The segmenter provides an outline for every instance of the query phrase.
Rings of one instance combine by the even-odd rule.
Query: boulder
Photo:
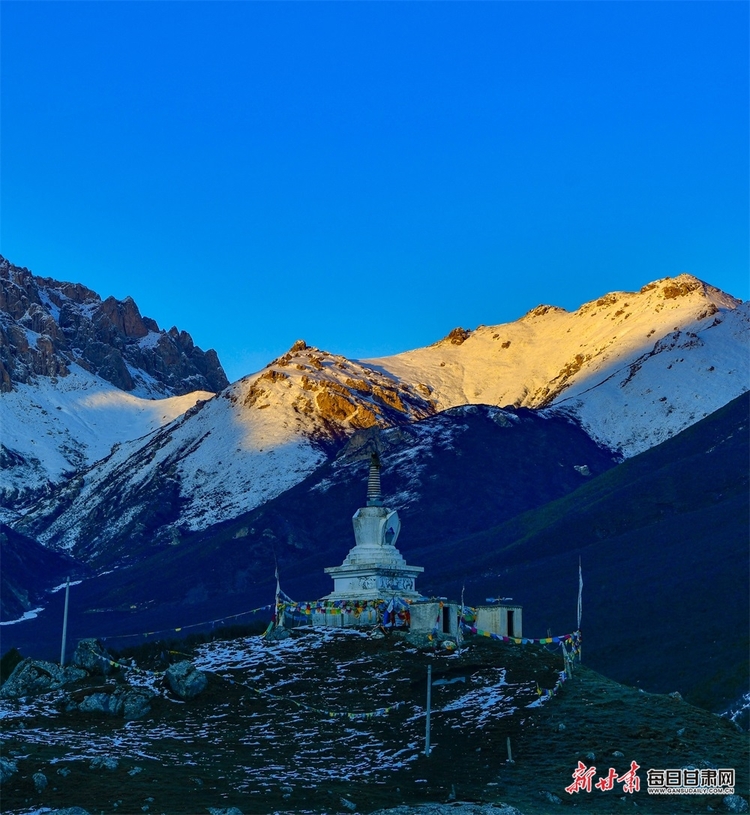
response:
[[[18,664],[0,689],[0,699],[16,699],[31,695],[39,694],[58,689],[64,685],[66,681],[65,671],[55,664],[26,658]]]
[[[274,642],[283,640],[291,637],[291,632],[283,626],[276,625],[265,635],[266,642]]]
[[[78,681],[87,677],[88,673],[83,669],[72,666],[66,666],[63,670],[64,680],[64,684],[69,684]]]
[[[92,712],[115,716],[120,715],[123,711],[124,705],[121,697],[114,693],[104,693],[94,693],[84,698],[82,702],[78,705],[78,710],[86,712]]]
[[[150,701],[155,695],[152,691],[143,688],[125,690],[120,696],[123,704],[122,711],[125,720],[133,720],[141,718],[146,715],[151,711]]]
[[[43,792],[46,788],[48,784],[48,781],[45,775],[41,772],[36,772],[32,777],[36,792],[39,793]]]
[[[17,766],[16,762],[4,757],[0,757],[0,784],[6,781],[17,772]]]
[[[119,761],[117,758],[109,756],[100,756],[95,758],[94,758],[90,765],[89,764],[90,769],[101,769],[101,768],[113,771],[117,769],[119,765]]]
[[[190,661],[184,661],[174,664],[166,671],[165,678],[173,693],[181,699],[192,699],[200,693],[206,688],[208,681],[205,673],[201,672]]]
[[[75,710],[91,713],[95,713],[112,716],[123,716],[125,720],[134,720],[142,717],[151,711],[150,702],[156,694],[148,688],[121,686],[110,690],[93,692],[84,697],[78,704],[72,699],[66,709],[69,713]]]
[[[111,669],[110,662],[112,658],[98,639],[82,639],[78,644],[72,658],[72,664],[94,675],[107,675]]]

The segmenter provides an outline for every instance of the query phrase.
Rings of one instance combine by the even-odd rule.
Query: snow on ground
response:
[[[59,481],[66,475],[107,456],[115,444],[144,436],[181,415],[199,400],[212,398],[213,394],[200,391],[172,398],[151,399],[125,392],[73,364],[70,375],[58,378],[38,377],[34,384],[19,384],[14,391],[0,394],[0,426],[3,446],[26,459],[26,464],[8,467],[3,470],[2,488],[4,492],[29,490]]]
[[[5,626],[23,622],[24,621],[36,618],[40,612],[44,611],[44,607],[37,607],[37,608],[26,611],[22,616],[14,620],[4,621],[0,622],[0,626]]]
[[[416,761],[424,747],[424,683],[413,684],[415,666],[421,678],[425,669],[415,651],[401,643],[394,646],[401,655],[386,652],[364,632],[318,628],[271,645],[258,636],[201,645],[194,665],[214,675],[227,691],[217,691],[211,704],[171,702],[174,710],[110,728],[81,728],[59,710],[60,690],[29,701],[0,701],[0,715],[7,733],[29,744],[59,744],[65,751],[64,764],[115,755],[120,761],[156,761],[201,767],[231,760],[238,790],[254,791],[281,784],[314,785],[324,779],[345,781],[363,777],[379,779]],[[432,704],[435,733],[459,731],[463,739],[516,712],[537,695],[534,683],[507,684],[505,668],[471,664],[463,681],[435,685]],[[131,674],[129,680],[144,684],[169,699],[157,675]],[[371,719],[353,719],[328,714],[373,712],[397,704],[391,712]],[[457,666],[455,656],[431,655],[436,670]],[[50,726],[39,725],[39,715],[49,718]],[[439,738],[433,748],[440,750]]]

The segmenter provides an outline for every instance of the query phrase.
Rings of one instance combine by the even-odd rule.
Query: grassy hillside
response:
[[[276,812],[330,813],[351,811],[342,798],[363,814],[387,806],[451,799],[511,803],[527,815],[550,813],[555,798],[583,813],[610,813],[622,807],[622,789],[566,794],[579,759],[605,776],[611,766],[622,775],[634,761],[640,766],[641,790],[624,797],[649,814],[703,812],[721,807],[721,796],[649,796],[646,790],[646,769],[714,766],[736,768],[738,793],[747,789],[746,736],[728,722],[674,698],[646,694],[611,681],[580,666],[556,695],[539,707],[536,687],[551,688],[563,663],[559,654],[538,646],[515,646],[474,638],[461,655],[419,650],[396,636],[374,639],[354,633],[297,632],[292,639],[266,646],[257,636],[209,643],[190,655],[210,676],[207,690],[190,702],[176,703],[160,686],[158,676],[134,678],[160,691],[147,717],[129,723],[91,713],[67,712],[60,693],[28,703],[0,703],[5,720],[3,755],[18,761],[18,773],[3,785],[3,807],[9,811],[80,805],[90,812],[206,812],[208,808],[236,806],[246,815]],[[431,757],[423,755],[427,666],[433,667]],[[398,705],[375,719],[332,717],[327,712],[367,712]],[[51,782],[43,792],[35,792],[32,775],[42,771]],[[76,689],[75,699],[101,688],[102,679]],[[157,655],[139,664],[157,672],[166,666]],[[115,759],[113,768],[91,766],[98,759]],[[110,679],[110,688],[126,680],[118,674]],[[509,738],[513,761],[507,762]]]

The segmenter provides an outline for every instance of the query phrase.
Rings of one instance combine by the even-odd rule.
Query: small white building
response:
[[[477,630],[485,631],[502,636],[513,638],[522,638],[522,607],[518,605],[494,604],[476,606],[476,620],[474,624]]]
[[[410,617],[409,632],[416,634],[436,634],[439,639],[443,636],[456,638],[458,635],[460,616],[460,604],[433,598],[412,602],[409,609]]]

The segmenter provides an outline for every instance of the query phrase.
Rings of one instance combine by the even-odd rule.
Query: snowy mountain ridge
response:
[[[469,331],[457,329],[435,345],[382,359],[354,361],[309,346],[301,339],[285,354],[204,402],[205,392],[187,395],[180,402],[157,400],[151,408],[109,393],[75,403],[89,410],[79,425],[71,420],[68,437],[49,426],[45,432],[59,449],[71,448],[90,431],[99,441],[88,458],[57,460],[50,453],[38,467],[40,481],[49,466],[60,479],[118,441],[116,450],[24,513],[14,527],[44,542],[90,562],[130,557],[127,551],[111,552],[107,542],[114,537],[156,547],[178,543],[183,535],[231,519],[260,505],[299,483],[357,433],[366,440],[370,429],[411,424],[448,408],[471,404],[525,407],[565,416],[580,424],[600,444],[629,457],[679,432],[748,389],[748,306],[687,274],[645,285],[640,291],[611,293],[572,312],[549,306],[535,307],[517,322]],[[22,447],[24,434],[39,445],[31,418],[12,443]],[[118,419],[118,438],[104,428],[120,409],[132,419]],[[23,397],[5,393],[0,404],[22,410]],[[87,373],[79,371],[65,379],[72,385]],[[110,412],[93,413],[93,406],[107,405]],[[66,415],[56,403],[47,414]],[[18,490],[26,477],[19,467]],[[35,453],[27,442],[25,457]],[[101,426],[90,418],[101,416]]]
[[[249,510],[287,490],[310,474],[357,429],[414,422],[435,412],[419,390],[397,385],[389,377],[340,357],[309,347],[299,340],[287,354],[272,362],[265,370],[238,381],[217,396],[196,406],[149,436],[120,444],[109,456],[30,511],[18,525],[43,542],[62,548],[87,561],[96,560],[103,552],[112,557],[106,541],[128,529],[131,540],[147,538],[155,545],[177,543],[181,534],[206,527]]]
[[[68,375],[55,380],[40,376],[34,383],[18,383],[13,390],[0,396],[2,412],[2,443],[0,447],[0,465],[2,469],[1,498],[6,506],[24,507],[74,474],[110,454],[113,446],[145,436],[181,415],[199,401],[213,398],[213,393],[201,391],[159,399],[148,399],[118,389],[99,377],[72,364]]]
[[[561,407],[567,414],[579,418],[597,441],[631,456],[670,436],[749,389],[747,341],[750,318],[747,305],[688,274],[649,283],[638,292],[614,292],[583,305],[573,313],[554,306],[538,306],[513,323],[480,327],[473,331],[457,329],[433,345],[389,357],[364,361],[403,381],[428,387],[436,410],[472,403],[535,408]],[[671,371],[667,382],[656,390],[665,370]]]
[[[0,257],[0,460],[1,471],[0,506],[21,509],[76,472],[109,454],[113,444],[144,436],[228,384],[215,352],[195,348],[190,335],[173,328],[164,332],[153,319],[142,317],[132,297],[121,301],[111,297],[104,300],[83,285],[38,277]]]

